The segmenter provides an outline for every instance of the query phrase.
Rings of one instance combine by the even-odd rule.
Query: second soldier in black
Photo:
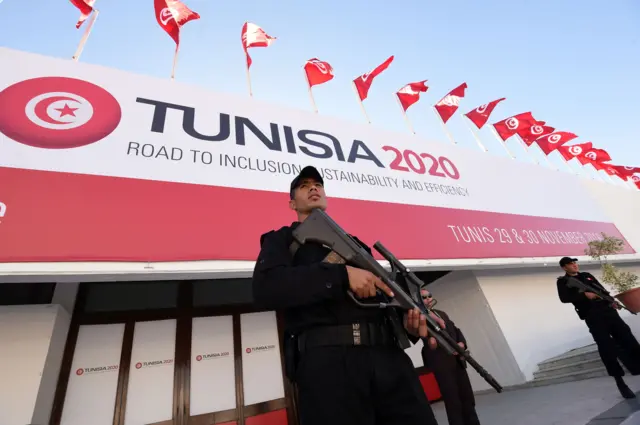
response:
[[[481,425],[475,407],[475,399],[471,383],[466,370],[466,362],[456,355],[452,355],[441,349],[432,350],[424,346],[421,353],[425,366],[432,371],[439,387],[445,406],[449,425]],[[463,349],[467,349],[467,342],[462,332],[444,311],[433,309],[435,313],[444,320],[445,330]],[[429,304],[433,305],[432,298],[429,298]]]
[[[437,423],[410,358],[396,343],[385,310],[360,308],[346,295],[349,288],[359,298],[375,297],[377,288],[391,296],[391,290],[370,272],[343,264],[333,264],[322,262],[331,250],[317,244],[304,244],[292,255],[289,248],[293,241],[292,230],[309,215],[314,208],[326,208],[327,204],[321,175],[314,167],[305,167],[291,184],[289,207],[297,213],[298,220],[287,226],[263,234],[260,239],[261,248],[253,275],[253,292],[255,303],[261,307],[283,311],[285,318],[285,351],[287,376],[296,383],[298,395],[298,411],[301,425],[436,425]],[[412,342],[427,336],[426,322],[417,309],[408,312],[404,318],[405,327]],[[435,347],[435,341],[429,337],[430,346]],[[358,241],[370,253],[370,248]]]

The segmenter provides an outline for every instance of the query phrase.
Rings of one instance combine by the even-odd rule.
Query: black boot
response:
[[[623,380],[621,376],[617,376],[615,377],[616,383],[621,394],[624,398],[629,399],[636,398],[636,396],[627,385]]]

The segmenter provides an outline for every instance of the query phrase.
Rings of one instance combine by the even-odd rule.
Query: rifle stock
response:
[[[572,287],[578,289],[581,293],[587,292],[591,292],[603,300],[609,302],[614,305],[624,309],[637,316],[637,313],[632,311],[609,295],[606,294],[599,290],[599,289],[586,284],[578,279],[572,276],[568,276],[567,283],[568,287]]]
[[[426,318],[429,331],[429,336],[434,338],[440,347],[452,355],[456,353],[465,360],[498,392],[502,391],[501,385],[465,350],[445,331],[431,315],[429,310],[422,300],[420,290],[424,283],[408,269],[379,242],[374,243],[374,248],[391,264],[392,274],[381,265],[356,241],[350,236],[332,219],[323,210],[315,209],[293,232],[294,241],[301,245],[310,242],[316,242],[329,248],[346,262],[356,267],[367,270],[382,280],[394,293],[392,300],[378,290],[385,302],[363,302],[357,299],[349,289],[348,294],[357,305],[364,308],[382,308],[395,307],[407,310],[418,308]],[[399,272],[406,282],[406,288],[399,284],[393,276]]]

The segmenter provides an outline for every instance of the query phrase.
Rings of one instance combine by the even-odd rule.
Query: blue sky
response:
[[[450,90],[465,81],[469,87],[459,109],[464,112],[501,96],[508,99],[497,107],[489,122],[527,111],[558,130],[571,131],[581,136],[572,144],[590,141],[611,153],[613,164],[640,166],[640,120],[638,112],[640,65],[640,2],[633,0],[536,0],[435,1],[329,0],[318,2],[283,0],[273,2],[248,0],[242,1],[184,0],[187,5],[201,15],[201,19],[186,24],[181,33],[181,47],[176,79],[219,91],[248,94],[240,36],[243,21],[252,21],[279,39],[269,48],[251,49],[253,93],[255,98],[302,109],[311,109],[301,66],[308,58],[317,57],[334,65],[335,80],[313,89],[320,113],[363,122],[364,118],[351,85],[352,78],[370,70],[393,54],[396,58],[389,68],[375,80],[365,104],[373,125],[401,132],[408,131],[393,93],[406,83],[428,79],[429,91],[407,112],[419,136],[449,143],[430,107]],[[81,59],[86,62],[169,79],[175,45],[154,19],[153,0],[96,0],[100,14]],[[67,0],[3,0],[0,4],[0,46],[70,59],[85,28],[75,29],[78,12]],[[460,145],[478,149],[467,126],[459,116],[452,117],[448,128]],[[493,155],[507,155],[488,129],[483,129],[480,137]],[[522,147],[511,141],[509,147],[518,156],[523,155]]]

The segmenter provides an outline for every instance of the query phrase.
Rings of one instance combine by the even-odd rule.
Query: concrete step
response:
[[[544,370],[550,368],[555,368],[563,365],[567,365],[585,361],[593,360],[600,357],[599,356],[596,345],[594,344],[587,346],[569,351],[563,354],[541,362],[538,366],[539,370]]]
[[[560,373],[547,377],[533,380],[520,385],[515,386],[509,389],[517,389],[537,387],[558,384],[567,382],[583,380],[607,376],[606,368],[604,366],[594,367],[596,368],[586,369],[578,372]]]
[[[567,363],[556,363],[550,366],[541,367],[533,373],[534,379],[543,379],[555,376],[581,372],[587,370],[593,370],[604,366],[597,352],[595,357],[586,360],[574,361],[567,361]],[[578,360],[580,356],[575,359]]]

